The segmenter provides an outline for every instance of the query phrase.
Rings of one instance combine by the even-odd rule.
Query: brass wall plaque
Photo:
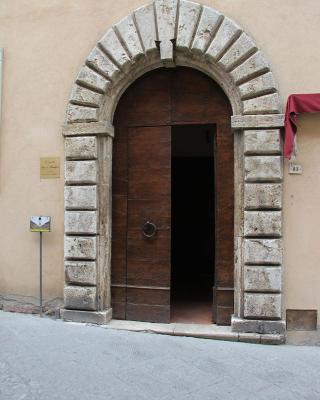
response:
[[[41,157],[40,160],[40,179],[45,179],[60,178],[60,158],[58,157]]]

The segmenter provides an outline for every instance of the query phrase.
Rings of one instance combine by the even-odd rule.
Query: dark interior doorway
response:
[[[172,144],[171,219],[172,223],[171,230],[171,322],[212,323],[212,314],[214,275],[214,245],[215,241],[214,234],[214,147],[215,125],[178,125],[172,127]]]

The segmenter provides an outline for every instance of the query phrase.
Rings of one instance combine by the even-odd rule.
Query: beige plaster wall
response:
[[[317,309],[320,317],[320,200],[320,166],[319,162],[320,140],[320,114],[300,116],[299,120],[297,141],[298,145],[298,154],[296,162],[303,166],[303,175],[289,175],[287,162],[285,170],[284,193],[284,231],[285,245],[284,258],[285,304],[286,308],[301,309]]]
[[[0,136],[0,223],[1,229],[0,254],[0,293],[16,293],[26,295],[37,295],[38,272],[38,235],[29,233],[29,216],[33,214],[47,214],[53,217],[52,232],[44,236],[44,288],[46,297],[62,296],[63,282],[63,169],[59,180],[39,180],[39,158],[45,156],[60,156],[63,168],[63,142],[60,131],[71,85],[84,59],[96,42],[108,28],[139,6],[145,4],[145,0],[0,0],[0,46],[5,49],[2,121]],[[319,91],[319,76],[320,54],[317,50],[320,18],[320,1],[314,0],[202,0],[203,4],[211,5],[235,20],[254,38],[271,63],[275,75],[278,80],[283,104],[290,93]],[[318,239],[319,228],[317,208],[317,201],[320,195],[320,187],[317,183],[317,150],[320,146],[320,117],[307,117],[302,120],[299,134],[300,160],[304,167],[304,174],[300,176],[289,176],[285,171],[285,194],[284,198],[285,218],[285,295],[287,308],[320,308],[319,273],[317,262],[320,258]]]

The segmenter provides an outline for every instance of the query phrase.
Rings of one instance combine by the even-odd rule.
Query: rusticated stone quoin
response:
[[[245,211],[244,216],[244,236],[258,236],[281,237],[281,231],[282,219],[281,212],[277,211]]]
[[[66,211],[65,216],[65,234],[97,234],[97,211]]]
[[[93,184],[97,183],[97,165],[96,161],[66,161],[65,166],[65,180],[66,184]]]
[[[96,310],[96,287],[74,286],[65,286],[64,291],[64,296],[65,306],[67,309],[88,310]]]
[[[247,264],[261,264],[280,265],[282,262],[282,243],[281,239],[264,239],[244,239],[244,262]]]
[[[66,138],[65,189],[65,241],[66,279],[64,320],[104,323],[111,316],[110,301],[110,281],[106,278],[110,275],[111,209],[111,169],[113,128],[112,124],[113,116],[120,95],[135,79],[146,71],[165,66],[173,67],[181,65],[202,70],[222,87],[229,98],[234,113],[231,123],[236,139],[243,133],[243,141],[237,139],[236,158],[236,196],[245,202],[236,206],[236,221],[241,221],[237,230],[236,271],[236,315],[232,323],[234,332],[283,335],[282,321],[271,321],[281,319],[281,275],[282,253],[281,238],[282,178],[282,165],[280,131],[284,121],[277,86],[269,64],[255,42],[238,24],[211,7],[185,0],[155,0],[150,4],[139,8],[109,29],[97,43],[83,64],[72,87],[63,133]],[[101,298],[109,299],[105,305],[99,302]]]
[[[86,261],[65,261],[65,276],[67,284],[80,285],[96,285],[96,262]]]
[[[281,319],[281,294],[253,293],[244,293],[244,317],[247,318],[273,319]]]
[[[246,155],[255,154],[281,154],[280,131],[278,130],[245,130],[244,133],[244,152]]]
[[[94,186],[65,186],[65,204],[66,210],[96,210],[97,206],[97,188],[94,184]]]
[[[265,266],[245,266],[244,273],[244,290],[248,292],[281,292],[281,267]]]
[[[65,151],[66,159],[70,160],[74,159],[78,160],[93,159],[97,159],[97,138],[93,136],[87,137],[69,137],[65,139]]]
[[[77,259],[96,260],[96,252],[97,246],[96,241],[96,237],[74,236],[65,236],[65,255],[66,259]]]
[[[247,210],[270,209],[282,209],[282,184],[245,184],[244,191],[244,208]]]
[[[254,156],[250,157],[245,157],[245,182],[257,182],[261,181],[270,182],[278,182],[282,180],[282,158],[279,156]]]

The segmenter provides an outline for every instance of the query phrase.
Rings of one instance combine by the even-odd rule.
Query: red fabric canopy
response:
[[[294,150],[294,146],[295,134],[297,130],[297,118],[298,114],[305,113],[315,113],[320,112],[320,94],[294,94],[289,96],[287,103],[285,118],[285,132],[284,155],[285,157],[290,159]]]

